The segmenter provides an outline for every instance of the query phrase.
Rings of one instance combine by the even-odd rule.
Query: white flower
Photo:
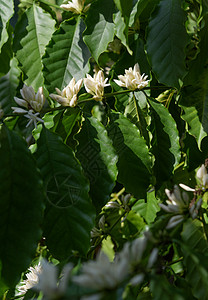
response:
[[[64,267],[61,278],[58,285],[58,271],[57,267],[52,264],[48,263],[44,258],[41,263],[42,269],[41,273],[38,276],[38,284],[33,288],[36,290],[43,293],[44,297],[49,300],[56,299],[59,297],[63,296],[66,291],[68,283],[68,281],[72,268],[72,264],[68,264]]]
[[[167,212],[172,213],[182,213],[184,209],[188,207],[189,199],[189,198],[186,192],[182,192],[182,197],[179,187],[176,185],[175,184],[173,191],[171,191],[167,189],[165,189],[166,194],[168,197],[170,199],[165,202],[168,204],[167,206],[163,204],[159,204],[160,207]]]
[[[88,77],[84,79],[84,84],[85,88],[88,93],[93,95],[93,98],[97,101],[101,101],[103,97],[104,93],[104,87],[109,86],[109,84],[107,84],[107,77],[105,80],[102,70],[99,70],[97,74],[96,72],[92,78],[89,74],[85,75]]]
[[[23,88],[20,90],[21,96],[22,94],[23,99],[16,97],[14,97],[15,102],[20,106],[21,106],[27,109],[31,109],[31,108],[37,112],[40,112],[45,102],[45,97],[43,94],[43,88],[41,87],[39,88],[37,94],[31,86],[28,87],[28,86],[24,84]]]
[[[107,256],[102,252],[97,256],[96,261],[90,261],[86,262],[83,266],[81,275],[73,277],[73,281],[79,285],[93,289],[101,291],[107,289],[112,289],[116,288],[119,284],[123,282],[128,275],[128,259],[122,259],[116,258],[114,262],[110,262]]]
[[[60,7],[64,9],[72,12],[76,14],[81,14],[82,12],[86,12],[89,8],[91,4],[89,4],[84,7],[85,0],[71,0],[73,1],[68,1],[68,4],[62,4]]]
[[[27,279],[24,280],[18,288],[19,295],[21,295],[25,294],[28,290],[32,288],[36,285],[38,284],[38,277],[42,270],[41,265],[40,263],[34,267],[30,267],[28,270],[30,271],[26,274]]]
[[[68,106],[72,107],[76,106],[77,102],[77,95],[81,88],[81,86],[83,81],[81,78],[76,84],[76,82],[74,78],[72,78],[69,84],[61,91],[57,88],[56,89],[57,94],[50,94],[49,96],[54,100],[55,100],[63,106]]]
[[[116,83],[117,84],[122,87],[126,87],[128,89],[132,90],[141,89],[147,86],[149,81],[150,80],[146,80],[148,76],[144,74],[141,75],[140,73],[140,69],[138,64],[137,62],[132,70],[131,66],[128,70],[125,70],[125,75],[120,75],[118,76],[119,80],[114,80]]]
[[[208,186],[208,177],[207,170],[204,164],[202,164],[202,165],[198,170],[196,174],[196,176],[200,181],[203,187],[204,187]]]
[[[28,110],[30,111],[26,111],[26,114],[24,116],[29,119],[29,120],[26,126],[27,127],[31,124],[33,123],[35,127],[36,129],[37,127],[37,123],[38,121],[44,123],[44,122],[41,118],[37,117],[39,116],[39,112],[34,113],[34,111],[32,110]]]

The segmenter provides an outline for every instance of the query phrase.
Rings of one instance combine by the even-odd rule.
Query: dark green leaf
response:
[[[16,102],[13,100],[15,95],[17,86],[18,86],[19,82],[20,71],[17,66],[17,60],[14,58],[11,62],[11,66],[10,70],[7,75],[4,76],[0,78],[0,100],[1,106],[4,111],[5,114],[7,114],[11,112],[11,106],[16,106]]]
[[[85,26],[82,20],[78,18],[79,19],[71,19],[62,23],[59,29],[54,33],[50,42],[46,49],[46,53],[43,59],[44,67],[44,74],[46,81],[46,86],[49,92],[54,92],[56,87],[62,89],[67,86],[72,78],[73,77],[78,80],[84,77],[89,70],[89,65],[88,61],[90,56],[90,54],[87,48],[82,39],[82,33],[85,27]]]
[[[76,156],[77,156],[83,167],[86,175],[90,182],[90,195],[95,206],[98,211],[106,204],[109,199],[112,192],[113,187],[114,187],[117,174],[116,161],[117,163],[117,157],[113,148],[112,143],[108,136],[104,126],[95,117],[89,117],[91,118],[86,118],[82,125],[82,129],[76,137],[79,143]]]
[[[181,94],[180,101],[180,105],[184,111],[182,117],[188,124],[189,128],[188,130],[190,134],[194,136],[197,142],[199,149],[201,148],[201,143],[203,139],[207,136],[208,132],[208,70],[206,69],[201,75],[197,81],[192,85],[183,88]]]
[[[28,267],[35,252],[41,235],[40,225],[42,221],[43,211],[43,191],[39,174],[36,168],[35,163],[31,154],[27,148],[26,142],[14,132],[9,131],[6,127],[2,126],[0,134],[0,154],[1,158],[0,163],[0,179],[1,183],[0,188],[1,197],[0,202],[0,258],[2,262],[2,276],[5,281],[10,287],[15,285],[20,279],[21,273]]]
[[[139,131],[135,125],[133,124],[121,114],[117,113],[112,113],[110,125],[108,130],[110,138],[112,139],[114,148],[115,148],[118,155],[118,160],[117,164],[118,170],[118,181],[124,185],[127,192],[134,194],[134,196],[141,198],[146,196],[146,190],[148,187],[150,182],[150,178],[151,158],[148,151],[145,141],[140,135]]]
[[[157,8],[154,12],[148,26],[147,41],[147,52],[154,72],[159,82],[163,83],[170,86],[179,87],[179,79],[182,80],[186,73],[185,60],[185,48],[188,41],[188,35],[184,26],[186,19],[186,15],[181,6],[181,0],[161,0]]]
[[[47,200],[45,218],[43,226],[46,242],[52,254],[59,259],[65,259],[70,256],[72,250],[80,251],[83,255],[88,250],[90,243],[90,230],[92,229],[94,216],[94,211],[89,196],[88,197],[89,186],[86,179],[83,174],[80,164],[76,159],[71,149],[63,143],[59,136],[43,128],[37,143],[38,144],[36,156],[38,165],[40,169],[44,182],[47,195]]]
[[[180,159],[180,149],[178,132],[176,127],[176,123],[165,107],[160,103],[155,102],[151,100],[148,100],[151,106],[152,112],[152,120],[151,125],[152,129],[151,131],[153,136],[152,143],[152,151],[155,157],[154,170],[157,180],[157,184],[160,185],[164,181],[168,180],[172,174],[175,166],[179,163]]]

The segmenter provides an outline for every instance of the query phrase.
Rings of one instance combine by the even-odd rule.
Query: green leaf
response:
[[[188,132],[195,137],[200,150],[202,140],[207,136],[208,132],[208,72],[206,69],[201,75],[197,81],[192,85],[182,88],[181,95],[179,104],[183,109],[183,113],[182,118],[189,124]]]
[[[90,54],[87,48],[82,39],[82,33],[85,27],[85,26],[81,18],[73,19],[63,22],[58,30],[54,33],[50,42],[46,49],[46,53],[43,58],[44,68],[44,76],[46,80],[46,86],[49,92],[54,92],[56,87],[63,89],[67,85],[73,77],[78,80],[84,77],[89,70],[89,65],[88,61],[90,57]]]
[[[140,135],[139,131],[136,126],[121,114],[112,112],[110,125],[108,129],[110,138],[112,139],[114,148],[115,148],[118,155],[118,160],[117,164],[118,172],[118,181],[124,185],[127,192],[132,193],[136,197],[142,198],[146,196],[146,190],[148,187],[150,182],[150,178],[151,158],[147,147],[144,139]]]
[[[147,193],[147,199],[146,201],[142,199],[137,201],[137,202],[133,207],[132,209],[134,210],[142,216],[148,224],[152,223],[155,220],[157,212],[160,211],[157,200],[155,197],[155,192],[153,191]]]
[[[184,224],[183,226],[183,230],[181,234],[182,239],[184,242],[186,246],[195,251],[199,251],[205,254],[207,253],[208,249],[208,244],[207,237],[206,237],[202,223],[198,220],[192,220],[188,219]]]
[[[42,221],[43,213],[43,194],[42,183],[33,158],[24,140],[18,136],[15,132],[10,131],[3,125],[0,132],[0,154],[1,158],[0,163],[0,179],[1,183],[0,188],[1,197],[0,202],[0,257],[2,264],[2,276],[5,282],[8,286],[13,287],[20,280],[21,274],[29,265],[36,250],[41,234],[40,225]]]
[[[86,19],[86,25],[87,27],[84,33],[84,41],[88,47],[93,57],[98,64],[99,55],[107,49],[108,43],[113,41],[114,35],[114,27],[115,27],[113,22],[112,17],[114,10],[113,0],[99,0],[92,4]]]
[[[151,131],[153,136],[152,143],[152,151],[155,157],[154,169],[155,175],[157,179],[157,184],[160,185],[163,181],[167,181],[171,176],[173,172],[175,166],[179,163],[180,159],[180,152],[179,137],[175,121],[174,120],[166,108],[160,103],[155,102],[149,99],[149,103],[151,107],[151,115],[152,119],[151,124],[152,129]]]
[[[128,105],[126,107],[124,115],[133,123],[137,126],[140,131],[141,136],[143,136],[147,142],[148,145],[149,143],[149,136],[147,130],[147,126],[146,115],[145,111],[147,108],[147,103],[146,98],[143,92],[139,91],[140,92],[134,92],[133,96],[130,101]]]
[[[0,19],[1,23],[0,34],[1,39],[0,40],[0,53],[2,47],[6,42],[8,40],[7,25],[8,22],[12,16],[14,12],[14,7],[13,0],[1,0],[0,3]]]
[[[167,279],[164,275],[154,275],[151,280],[150,283],[150,288],[154,300],[173,300],[171,299],[178,300],[183,300],[187,298],[184,298],[186,294],[180,290],[180,289],[175,286],[171,285]]]
[[[115,26],[115,35],[120,39],[122,44],[126,47],[130,55],[134,54],[133,53],[133,51],[129,48],[128,41],[128,24],[125,23],[125,20],[122,16],[121,12],[119,10],[118,12],[114,14],[113,18]]]
[[[117,175],[117,169],[116,167],[117,157],[111,141],[108,136],[104,126],[95,117],[86,118],[82,125],[82,129],[76,137],[79,143],[76,155],[82,165],[86,175],[90,182],[90,195],[92,199],[93,203],[98,211],[106,204],[109,199],[113,189]]]
[[[53,256],[58,259],[64,259],[68,258],[72,250],[76,250],[84,254],[85,254],[89,247],[90,243],[90,231],[93,227],[94,213],[92,204],[88,195],[89,187],[88,183],[83,174],[82,169],[79,163],[76,159],[71,149],[64,144],[59,136],[44,128],[43,128],[37,143],[37,152],[35,155],[37,159],[37,163],[43,177],[47,196],[47,200],[45,216],[43,225],[44,235],[46,238],[46,242]]]
[[[0,69],[0,76],[7,74],[10,68],[10,61],[13,56],[12,47],[12,27],[10,26],[8,26],[8,38],[6,43],[2,46],[0,54],[0,62],[1,60]]]
[[[26,74],[26,78],[25,82],[28,86],[32,86],[36,90],[41,86],[43,86],[44,80],[42,72],[43,65],[42,62],[42,57],[45,51],[45,48],[49,41],[54,30],[55,22],[48,13],[44,12],[44,10],[34,4],[28,9],[26,13],[28,21],[27,31],[25,36],[21,39],[20,43],[22,48],[17,51],[17,57],[21,65],[22,71]]]
[[[185,51],[184,51],[188,41],[188,35],[184,26],[186,19],[186,15],[181,6],[181,0],[161,0],[156,10],[154,11],[148,26],[147,39],[147,52],[154,72],[159,82],[171,86],[175,87],[179,87],[179,79],[182,80],[186,73],[185,60]]]
[[[184,255],[184,263],[187,270],[186,279],[190,286],[193,294],[197,299],[202,300],[208,300],[208,271],[207,273],[208,265],[208,259],[207,255],[208,246],[207,237],[206,237],[202,223],[198,220],[192,220],[188,219],[183,226],[183,230],[181,234],[182,240],[183,242],[182,247],[182,251]]]
[[[19,83],[20,70],[18,68],[17,64],[18,64],[16,59],[14,57],[12,61],[11,59],[11,66],[10,70],[7,75],[4,76],[0,78],[0,101],[1,107],[4,111],[5,114],[7,114],[11,112],[11,106],[16,106],[16,102],[13,100]]]
[[[189,62],[189,71],[185,78],[184,79],[184,85],[195,85],[196,83],[202,75],[203,74],[207,72],[208,54],[208,18],[204,19],[205,22],[204,27],[199,33],[199,37],[198,37],[200,41],[198,45],[199,50],[200,50],[196,58],[196,59],[193,60]]]
[[[117,7],[122,14],[122,16],[126,16],[129,17],[132,9],[132,0],[128,1],[124,0],[114,0],[115,3]]]

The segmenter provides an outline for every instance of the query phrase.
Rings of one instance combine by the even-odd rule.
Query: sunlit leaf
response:
[[[51,17],[48,13],[44,12],[43,9],[34,4],[27,11],[26,13],[28,21],[27,32],[25,36],[21,39],[20,43],[22,48],[17,51],[17,58],[21,64],[21,68],[26,75],[26,79],[25,81],[28,86],[32,86],[36,90],[41,86],[43,86],[44,80],[42,72],[43,65],[42,64],[42,57],[45,51],[45,48],[49,41],[54,30],[55,21]]]
[[[62,90],[70,81],[73,77],[78,80],[84,77],[89,70],[89,64],[88,62],[90,55],[89,51],[83,41],[82,36],[83,30],[86,28],[82,20],[78,18],[76,19],[71,19],[62,23],[59,29],[54,33],[50,42],[46,49],[46,53],[43,60],[44,66],[44,74],[46,81],[46,86],[49,92],[54,93],[56,87]]]

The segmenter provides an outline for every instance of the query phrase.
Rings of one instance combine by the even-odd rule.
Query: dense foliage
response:
[[[0,0],[0,118],[0,295],[1,299],[92,299],[153,299],[157,300],[208,299],[208,217],[207,213],[208,163],[208,0],[75,0],[71,1],[53,0]]]

